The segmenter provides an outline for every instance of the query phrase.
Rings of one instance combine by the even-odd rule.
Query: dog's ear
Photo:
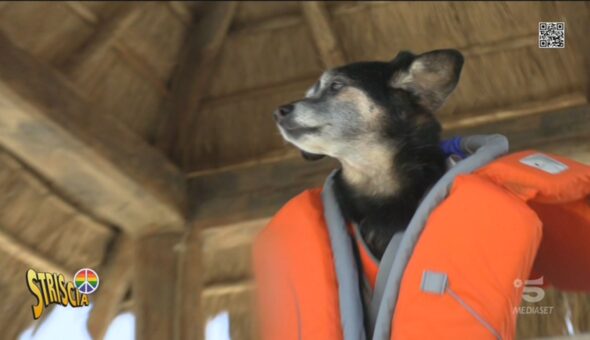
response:
[[[411,62],[416,56],[412,52],[408,51],[400,51],[396,56],[390,63],[402,68],[405,66],[409,65]]]
[[[315,161],[321,159],[325,157],[325,155],[309,153],[302,150],[300,150],[301,152],[302,157],[306,160],[311,161]]]
[[[411,92],[417,96],[420,104],[432,112],[436,111],[444,102],[457,85],[463,64],[464,60],[462,55],[459,51],[451,49],[437,50],[414,56],[408,52],[402,52],[391,62],[396,62],[399,68],[393,75],[390,81],[390,85],[394,88],[402,89]]]

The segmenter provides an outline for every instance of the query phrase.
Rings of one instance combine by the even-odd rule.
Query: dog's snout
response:
[[[288,115],[294,111],[294,105],[292,104],[287,104],[289,105],[284,105],[279,107],[274,113],[274,116],[277,120],[284,117]]]
[[[292,112],[293,112],[294,108],[294,105],[291,104],[280,106],[278,110],[280,115],[282,116],[286,116]]]

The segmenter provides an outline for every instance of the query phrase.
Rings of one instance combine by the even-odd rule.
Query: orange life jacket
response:
[[[379,264],[374,260],[357,236],[354,246],[354,229],[343,220],[333,195],[330,176],[323,189],[307,190],[291,200],[281,209],[257,238],[254,248],[254,269],[257,283],[261,334],[267,340],[452,339],[510,339],[514,337],[517,312],[526,279],[543,277],[544,283],[566,290],[590,290],[590,167],[559,156],[530,151],[519,152],[498,158],[507,152],[507,141],[501,135],[467,137],[462,146],[472,154],[452,168],[426,195],[404,234],[395,236]],[[363,307],[360,284],[364,276],[373,290],[373,298]]]

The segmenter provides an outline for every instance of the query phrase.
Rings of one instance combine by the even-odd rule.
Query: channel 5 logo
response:
[[[523,282],[523,280],[517,279],[514,282],[514,287],[518,288],[522,287],[524,282],[524,286],[522,296],[523,300],[530,303],[536,303],[541,301],[545,296],[545,292],[542,286],[544,281],[542,276],[540,278],[532,280],[527,280]]]

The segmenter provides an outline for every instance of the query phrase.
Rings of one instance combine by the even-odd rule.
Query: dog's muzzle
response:
[[[291,114],[294,110],[294,106],[293,104],[289,104],[287,105],[283,105],[278,108],[273,112],[273,116],[276,122],[280,122],[283,119]]]

